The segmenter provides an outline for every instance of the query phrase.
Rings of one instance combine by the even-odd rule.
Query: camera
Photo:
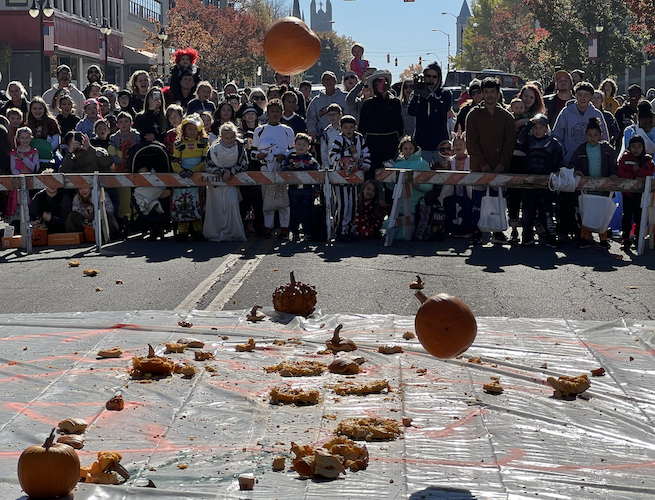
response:
[[[81,144],[82,144],[84,138],[84,134],[81,132],[75,132],[74,135],[74,140]]]
[[[415,74],[413,82],[413,92],[426,99],[429,95],[429,91],[426,84],[425,79],[423,73],[419,74]]]

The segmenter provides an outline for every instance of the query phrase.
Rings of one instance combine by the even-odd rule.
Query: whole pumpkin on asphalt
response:
[[[277,288],[273,294],[273,303],[275,311],[304,316],[309,316],[314,310],[317,301],[315,287],[296,281],[293,271],[290,274],[290,283]]]
[[[275,22],[266,33],[263,44],[264,55],[270,66],[279,73],[285,75],[293,75],[298,74],[312,67],[319,59],[321,52],[321,42],[317,35],[300,19],[293,17],[285,17]]]
[[[419,340],[425,349],[434,356],[441,359],[446,359],[455,357],[467,350],[474,342],[477,332],[477,325],[474,315],[468,306],[458,298],[444,293],[427,298],[420,290],[415,295],[422,303],[415,317],[415,329]]]
[[[31,446],[24,450],[18,461],[18,476],[21,487],[31,498],[39,499],[66,495],[74,489],[79,480],[80,474],[80,463],[77,453],[70,445],[54,443],[55,427],[43,445]]]

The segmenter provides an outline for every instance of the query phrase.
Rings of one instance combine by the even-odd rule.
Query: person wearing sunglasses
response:
[[[442,88],[442,69],[435,61],[424,68],[422,77],[415,77],[413,83],[413,94],[408,107],[408,114],[416,118],[416,126],[414,138],[422,150],[422,157],[430,164],[439,164],[438,146],[441,141],[449,139],[449,135],[447,127],[448,113],[451,108],[451,92]]]
[[[107,82],[103,82],[103,73],[98,65],[91,65],[87,70],[87,79],[88,83],[82,92],[87,100],[89,97],[89,92],[93,84],[98,84],[101,86]]]

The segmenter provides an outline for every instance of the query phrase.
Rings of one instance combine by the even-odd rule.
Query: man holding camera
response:
[[[432,165],[439,164],[438,146],[441,141],[449,139],[447,127],[447,116],[451,106],[451,91],[442,89],[442,70],[437,63],[433,62],[424,69],[423,74],[415,76],[413,94],[408,109],[409,116],[416,116],[416,129],[414,138],[422,150],[422,157]]]

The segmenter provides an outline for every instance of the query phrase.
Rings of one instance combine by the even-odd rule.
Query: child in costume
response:
[[[200,78],[197,65],[195,64],[198,58],[198,52],[190,47],[185,49],[178,49],[173,55],[175,65],[171,68],[170,87],[176,101],[180,101],[184,98],[182,94],[182,90],[180,85],[181,77],[187,72],[191,73],[195,82],[194,87],[196,87],[200,81]]]
[[[635,135],[629,139],[628,148],[619,159],[617,171],[620,178],[645,178],[654,174],[655,168],[652,156],[646,153],[645,142],[644,138],[639,135]],[[640,193],[624,192],[622,194],[623,205],[622,228],[622,246],[625,251],[629,250],[631,245],[630,237],[633,221],[636,225],[634,233],[636,238],[634,245],[636,246],[638,241],[641,219],[641,197]]]
[[[361,191],[357,198],[356,213],[354,221],[355,229],[359,237],[367,239],[381,238],[381,231],[385,217],[388,213],[388,207],[385,202],[380,200],[374,181],[368,180],[363,183]]]
[[[33,136],[30,127],[21,127],[16,132],[16,147],[10,153],[10,170],[12,175],[29,174],[37,173],[40,165],[38,149],[30,146]],[[13,190],[9,192],[6,216],[14,216],[18,210],[18,190]]]
[[[278,99],[273,99],[267,104],[268,124],[257,127],[254,132],[251,153],[251,157],[260,161],[265,165],[261,167],[262,171],[274,171],[280,169],[280,164],[285,158],[287,152],[293,147],[294,137],[293,128],[280,123],[283,111],[282,101]],[[263,204],[264,208],[264,231],[266,237],[270,237],[274,222],[275,211],[278,211],[281,230],[279,236],[282,240],[288,238],[290,217],[290,205],[282,206],[284,202],[286,185],[272,185],[265,187]],[[265,210],[273,201],[279,208],[271,210]]]
[[[351,173],[359,170],[368,171],[370,167],[370,153],[362,134],[356,131],[357,126],[355,118],[351,115],[344,115],[340,120],[341,131],[332,144],[329,157],[332,169],[345,171]],[[336,201],[337,216],[335,221],[339,233],[338,240],[346,242],[357,240],[359,236],[354,232],[353,221],[355,215],[356,185],[344,185],[334,189]]]
[[[209,144],[208,138],[199,115],[193,114],[188,116],[183,120],[178,129],[178,139],[174,144],[172,163],[173,170],[184,178],[189,178],[196,172],[204,171],[205,165],[205,158]],[[176,238],[178,242],[185,242],[190,232],[189,223],[192,223],[194,241],[204,241],[205,239],[202,233],[202,207],[200,187],[189,187],[187,188],[174,188],[173,193],[172,209],[171,213],[173,220],[178,222],[178,232]]]
[[[290,229],[295,240],[300,238],[299,227],[302,223],[302,230],[305,237],[309,236],[311,232],[310,221],[310,209],[313,202],[316,189],[316,185],[311,184],[307,185],[290,185],[289,190],[290,212]],[[299,133],[295,135],[294,148],[288,155],[281,168],[282,171],[313,171],[318,170],[319,166],[318,162],[309,152],[311,141],[311,137],[304,133]]]

